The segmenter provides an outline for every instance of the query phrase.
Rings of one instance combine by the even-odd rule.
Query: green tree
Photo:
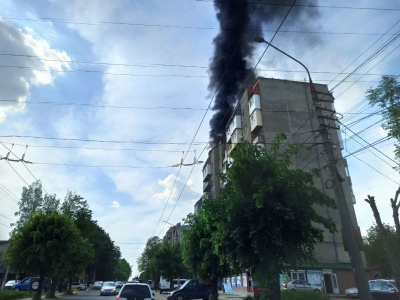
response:
[[[394,276],[392,268],[387,256],[385,252],[382,248],[381,232],[377,225],[373,224],[367,231],[367,235],[363,237],[364,251],[367,262],[368,267],[372,268],[377,266],[381,271],[380,278],[391,278]],[[397,246],[397,242],[396,231],[394,227],[386,224],[384,224],[384,227],[389,243],[393,250],[397,260],[397,262],[400,258],[400,250]]]
[[[315,261],[313,254],[315,243],[323,241],[323,233],[325,228],[331,232],[336,230],[334,222],[317,214],[314,209],[314,205],[325,206],[336,208],[335,201],[325,195],[314,186],[314,179],[317,173],[292,168],[291,158],[303,148],[297,146],[289,145],[283,151],[279,143],[287,137],[282,134],[277,137],[268,151],[246,142],[237,145],[231,154],[233,162],[227,169],[226,175],[222,178],[227,182],[216,201],[224,202],[226,220],[218,225],[218,230],[214,236],[214,245],[217,249],[216,253],[225,261],[228,261],[243,270],[251,267],[254,277],[260,282],[265,282],[272,299],[280,299],[279,280],[279,274],[288,266],[295,267],[304,262],[311,262]]]
[[[376,105],[382,108],[382,112],[383,120],[382,127],[388,132],[388,136],[396,139],[399,143],[400,139],[400,84],[397,80],[397,76],[386,76],[381,77],[383,78],[375,89],[371,88],[367,90],[366,94],[370,104],[372,105]],[[400,162],[400,144],[398,143],[395,146],[395,155],[396,159]],[[397,166],[398,171],[400,166]]]
[[[145,280],[152,280],[157,285],[158,285],[160,274],[158,267],[157,268],[156,254],[159,250],[162,244],[162,241],[159,237],[155,236],[148,239],[144,250],[137,260],[138,268],[141,274],[141,278]]]
[[[43,196],[43,190],[41,181],[37,180],[28,187],[24,187],[22,192],[21,199],[18,203],[20,209],[15,214],[18,218],[14,230],[23,225],[30,219],[31,215],[37,212],[42,212],[47,213],[59,210],[60,200],[56,198],[56,195],[51,195],[47,194]]]
[[[183,278],[187,271],[183,264],[182,253],[180,244],[178,243],[163,242],[158,250],[155,254],[156,267],[158,268],[161,276],[167,279],[170,283],[170,290],[173,290],[173,278]]]
[[[41,298],[42,288],[45,276],[52,276],[59,273],[81,254],[81,251],[87,251],[82,247],[89,244],[82,237],[79,230],[70,218],[57,212],[50,213],[34,213],[26,223],[18,227],[16,231],[11,236],[10,241],[10,245],[5,254],[5,261],[10,268],[17,271],[21,271],[40,276],[39,288],[34,298],[37,300]]]
[[[122,281],[128,281],[129,277],[130,277],[132,272],[131,267],[127,261],[127,260],[123,258],[118,260],[117,267],[114,274],[114,278],[117,280]]]
[[[218,225],[226,219],[225,214],[225,210],[223,206],[223,202],[212,199],[203,201],[202,208],[198,214],[189,214],[185,220],[185,224],[190,225],[191,229],[183,232],[182,252],[184,264],[194,276],[204,282],[213,284],[213,296],[215,300],[218,295],[218,280],[232,273],[229,263],[221,259],[214,251],[213,236],[218,230]]]

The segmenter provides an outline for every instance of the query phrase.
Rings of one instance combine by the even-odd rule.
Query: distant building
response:
[[[317,187],[325,194],[334,199],[333,183],[328,167],[327,159],[324,153],[322,143],[318,130],[321,122],[313,111],[314,107],[310,91],[309,83],[276,79],[258,78],[254,86],[248,88],[243,94],[226,127],[226,145],[218,145],[210,150],[208,158],[203,167],[203,199],[216,197],[223,185],[217,174],[225,172],[227,165],[230,161],[230,154],[239,142],[246,141],[256,144],[265,149],[270,148],[273,140],[278,133],[285,133],[287,137],[286,143],[312,146],[312,151],[299,153],[294,159],[293,167],[307,170],[314,169],[321,169],[321,177],[315,181]],[[352,269],[348,253],[343,242],[339,211],[324,207],[315,207],[317,213],[327,218],[332,218],[339,232],[332,234],[327,231],[324,234],[324,241],[315,245],[315,255],[318,265],[305,264],[296,270],[291,270],[291,279],[303,279],[317,285],[322,285],[325,292],[332,294],[344,293],[344,289],[355,285]],[[354,229],[362,244],[353,205],[355,201],[350,176],[348,172],[346,160],[342,156],[342,139],[338,130],[330,129],[330,136],[331,142],[335,147],[334,154],[338,161],[337,167],[344,180],[342,184]],[[326,111],[328,116],[334,109],[333,98],[328,89],[327,85],[314,84],[322,98],[321,105]],[[324,125],[333,127],[337,126],[333,118],[329,123]]]
[[[170,227],[166,233],[163,239],[165,241],[169,242],[173,244],[180,243],[182,243],[183,237],[183,231],[186,230],[190,229],[190,226],[188,225],[181,225],[181,223],[177,223],[176,225]]]

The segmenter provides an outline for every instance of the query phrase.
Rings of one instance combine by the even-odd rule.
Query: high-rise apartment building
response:
[[[329,126],[330,139],[337,159],[337,167],[343,179],[342,184],[351,219],[356,235],[361,239],[353,206],[355,200],[346,161],[342,156],[342,142],[339,130],[333,129],[338,126],[335,120],[333,98],[326,85],[314,84],[321,98],[320,103],[326,117],[322,121],[315,112],[309,83],[275,79],[259,78],[253,86],[248,88],[243,94],[226,128],[226,144],[218,145],[210,150],[208,158],[203,167],[203,198],[215,198],[223,185],[216,174],[224,172],[229,161],[229,155],[239,142],[247,141],[268,149],[276,135],[280,133],[285,133],[287,137],[286,143],[310,146],[313,150],[301,152],[294,159],[293,168],[312,169],[318,169],[322,172],[320,178],[315,179],[316,186],[325,194],[335,199],[333,187],[335,183],[328,165],[328,161],[318,129],[322,126]],[[324,234],[324,241],[315,245],[315,257],[318,265],[305,264],[296,270],[290,270],[291,279],[302,279],[314,284],[321,285],[325,292],[334,294],[344,293],[344,289],[355,285],[354,278],[348,252],[343,241],[339,211],[325,207],[315,207],[317,213],[334,221],[338,231],[332,235],[327,230]]]

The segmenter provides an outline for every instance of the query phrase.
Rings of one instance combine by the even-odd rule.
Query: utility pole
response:
[[[332,173],[332,178],[336,200],[341,221],[343,238],[347,246],[358,290],[358,298],[365,300],[372,300],[367,278],[362,260],[351,221],[350,215],[343,188],[342,183],[344,181],[337,168],[337,162],[334,154],[334,150],[332,140],[330,139],[328,130],[331,129],[337,130],[340,128],[329,125],[329,120],[333,121],[337,121],[336,117],[332,117],[337,113],[335,111],[328,109],[322,107],[322,102],[329,102],[333,103],[333,98],[331,94],[320,92],[317,91],[311,78],[310,72],[304,64],[298,60],[266,41],[264,38],[255,36],[253,40],[260,43],[265,43],[300,64],[306,71],[309,78],[310,90],[314,107],[318,120],[323,120],[319,127],[320,136],[322,137],[324,148],[328,161],[329,167]],[[321,99],[325,96],[330,96],[332,100]],[[324,115],[324,111],[329,112],[329,115]]]

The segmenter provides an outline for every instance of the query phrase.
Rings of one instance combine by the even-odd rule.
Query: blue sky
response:
[[[39,178],[48,193],[64,198],[68,190],[75,191],[88,201],[96,219],[116,243],[137,274],[136,261],[149,237],[154,234],[162,237],[167,229],[165,221],[175,224],[193,210],[193,205],[202,195],[202,166],[169,167],[180,163],[184,153],[185,163],[206,159],[212,111],[207,111],[213,91],[208,91],[209,75],[207,69],[213,53],[213,40],[220,30],[212,1],[181,0],[89,1],[37,1],[2,0],[0,6],[0,155],[5,156],[13,144],[12,152],[19,158],[25,153],[25,159],[35,163],[27,165],[0,161],[0,239],[6,239],[23,186]],[[378,109],[369,107],[365,101],[365,90],[376,86],[381,76],[397,74],[399,69],[399,41],[395,40],[381,53],[344,82],[339,81],[358,66],[400,30],[400,4],[392,0],[374,1],[314,1],[315,8],[300,6],[305,1],[298,0],[273,40],[274,44],[300,60],[310,69],[314,82],[327,84],[336,98],[336,110],[344,115],[342,122],[350,128],[342,127],[346,155],[364,147],[367,143],[351,133],[366,130],[359,134],[366,141],[373,142],[387,135],[379,126],[380,114],[351,124]],[[393,141],[386,141],[369,150],[347,157],[357,203],[354,208],[363,234],[372,225],[373,215],[365,199],[368,194],[375,196],[384,222],[393,224],[389,200],[400,185],[399,174],[393,170]],[[248,57],[248,63],[260,76],[292,80],[305,80],[306,76],[301,67],[269,48],[263,56],[264,45],[256,44],[254,57]],[[283,10],[274,16],[274,21],[263,28],[264,38],[269,41],[276,32],[287,11]],[[295,10],[311,10],[319,14],[313,19],[299,18]]]

